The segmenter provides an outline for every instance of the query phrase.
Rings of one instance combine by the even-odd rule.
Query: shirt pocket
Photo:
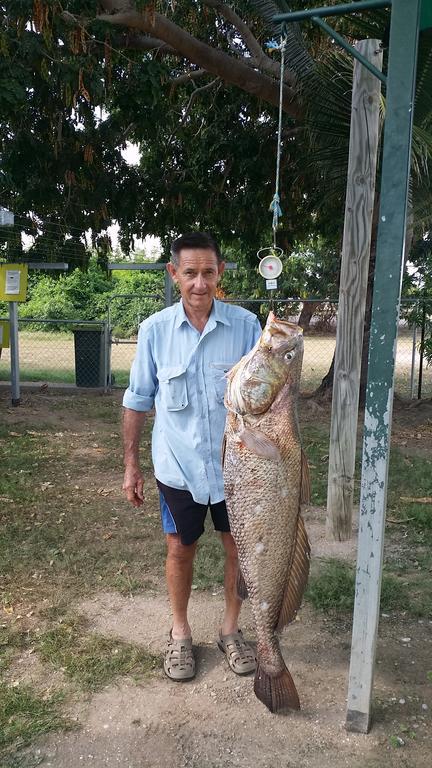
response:
[[[171,367],[161,367],[158,372],[159,387],[161,395],[161,400],[164,407],[169,411],[180,411],[186,408],[188,404],[188,396],[186,376],[186,368],[183,366],[175,366]]]
[[[222,403],[224,402],[224,397],[226,389],[227,383],[226,375],[231,368],[235,365],[235,362],[212,362],[210,365],[210,369],[213,386],[215,393],[217,402]]]

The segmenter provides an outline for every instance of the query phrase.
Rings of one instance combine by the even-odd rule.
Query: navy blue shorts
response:
[[[204,531],[204,522],[209,508],[215,530],[221,532],[230,532],[230,528],[225,500],[214,504],[199,504],[195,502],[190,492],[169,487],[156,480],[159,490],[162,526],[165,534],[179,534],[183,545],[190,545],[197,541]]]

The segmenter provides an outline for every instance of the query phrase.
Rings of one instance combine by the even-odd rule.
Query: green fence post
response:
[[[379,614],[386,504],[396,347],[406,226],[406,221],[417,54],[421,0],[393,0],[392,6],[382,173],[380,216],[378,233],[369,357],[369,368],[365,411],[356,586],[346,728],[353,731],[366,732],[370,729],[372,687]]]

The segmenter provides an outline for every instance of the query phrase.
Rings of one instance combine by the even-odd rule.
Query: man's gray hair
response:
[[[219,246],[214,238],[209,234],[205,232],[192,232],[182,235],[175,240],[174,240],[171,246],[171,261],[177,268],[179,264],[180,254],[181,250],[186,249],[204,249],[211,250],[216,256],[219,263],[223,261]]]

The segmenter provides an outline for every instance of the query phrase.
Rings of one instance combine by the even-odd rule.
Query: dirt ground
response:
[[[418,620],[402,615],[383,615],[380,622],[374,688],[374,726],[368,735],[350,733],[345,730],[347,683],[351,642],[349,621],[318,614],[306,605],[296,620],[282,635],[281,648],[299,691],[302,707],[301,712],[283,716],[271,715],[253,694],[253,678],[234,676],[215,643],[224,600],[221,588],[212,592],[192,592],[191,615],[198,665],[197,678],[187,683],[172,683],[158,669],[148,682],[141,683],[125,678],[96,694],[77,698],[70,713],[80,725],[79,729],[42,738],[23,754],[18,766],[62,768],[117,766],[124,768],[218,768],[370,768],[430,768],[432,757],[432,685],[426,675],[432,668],[432,620]],[[91,630],[137,643],[159,654],[169,627],[169,608],[163,584],[156,584],[148,593],[125,597],[117,593],[101,593],[72,607],[89,618]],[[355,561],[356,541],[336,545],[325,539],[324,510],[310,507],[305,516],[312,547],[312,557],[336,556]],[[415,443],[418,430],[432,430],[432,407],[422,406],[396,414],[394,440]],[[23,659],[22,679],[38,682],[43,672],[36,657]],[[253,641],[253,626],[247,601],[242,611],[242,625],[245,636]],[[47,400],[46,409],[39,403],[37,417],[46,422],[55,417]],[[122,480],[120,474],[110,479],[111,486]]]
[[[285,716],[271,715],[253,695],[253,679],[236,677],[229,670],[214,641],[223,604],[221,594],[209,595],[197,593],[193,595],[191,612],[198,662],[198,674],[192,682],[180,684],[172,683],[159,671],[149,683],[140,685],[126,680],[89,698],[76,713],[82,726],[80,731],[54,735],[45,740],[31,753],[43,757],[43,765],[59,768],[74,768],[81,765],[141,768],[227,768],[238,766],[244,768],[325,768],[329,766],[359,768],[379,768],[383,765],[414,768],[429,768],[432,744],[429,712],[425,707],[432,707],[431,694],[426,689],[424,672],[431,660],[431,627],[421,623],[382,621],[378,646],[375,697],[378,702],[374,726],[369,736],[349,733],[344,728],[350,643],[349,627],[316,618],[308,609],[303,610],[299,620],[283,634],[282,649],[295,679],[302,701],[302,712]],[[126,599],[109,593],[79,606],[91,619],[95,630],[139,643],[158,651],[167,627],[168,603],[163,595],[142,596]],[[246,606],[242,623],[247,637],[253,637],[250,615]],[[389,736],[402,739],[400,748],[391,747]],[[404,728],[408,728],[417,738],[405,737]]]

